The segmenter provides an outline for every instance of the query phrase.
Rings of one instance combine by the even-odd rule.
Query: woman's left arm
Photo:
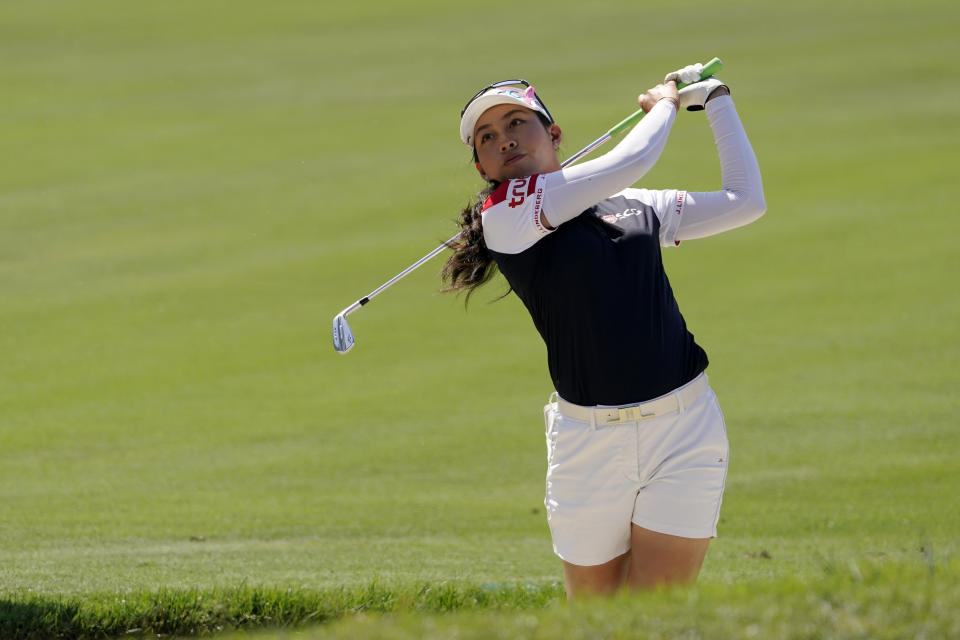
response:
[[[709,192],[688,192],[674,239],[680,241],[706,237],[748,224],[762,216],[766,208],[760,171],[756,158],[732,101],[729,95],[719,95],[706,101],[706,112],[716,143],[722,168],[722,190]]]

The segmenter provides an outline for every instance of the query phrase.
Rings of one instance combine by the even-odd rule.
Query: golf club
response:
[[[349,306],[336,315],[333,320],[332,331],[333,344],[336,351],[341,354],[345,354],[355,345],[355,339],[353,333],[346,320],[346,316],[359,309],[385,290],[448,247],[461,234],[458,232],[448,240],[373,291]],[[641,108],[610,129],[603,135],[563,162],[560,167],[565,167],[575,162],[600,146],[608,140],[636,123],[643,117],[644,112]],[[704,65],[701,74],[701,80],[705,80],[716,73],[722,66],[722,61],[718,58],[714,58]],[[687,84],[681,83],[677,86],[681,88]]]

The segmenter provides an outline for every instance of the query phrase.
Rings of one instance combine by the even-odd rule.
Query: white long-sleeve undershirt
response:
[[[730,96],[722,96],[709,101],[706,106],[706,112],[715,140],[721,164],[721,190],[708,192],[688,192],[681,219],[675,237],[676,241],[695,239],[717,234],[752,222],[762,215],[766,208],[759,165]]]
[[[544,175],[544,213],[551,226],[555,227],[579,215],[587,208],[635,183],[653,167],[661,154],[676,116],[676,106],[671,100],[660,100],[624,138],[615,148],[598,158]]]
[[[497,206],[492,200],[483,215],[484,238],[489,249],[503,253],[515,254],[524,251],[560,225],[576,217],[593,205],[622,192],[652,206],[661,223],[661,245],[672,246],[681,241],[709,236],[750,223],[766,211],[759,166],[731,98],[721,95],[706,104],[706,112],[715,140],[721,165],[721,190],[705,192],[690,192],[671,190],[628,189],[648,172],[659,158],[676,116],[676,108],[670,100],[660,100],[614,149],[598,158],[538,177],[534,185],[525,177],[503,185],[504,193],[509,189],[516,200]],[[541,214],[549,223],[551,229],[541,224]],[[538,194],[525,200],[523,193]]]

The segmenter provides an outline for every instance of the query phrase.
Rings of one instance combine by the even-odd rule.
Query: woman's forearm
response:
[[[671,99],[661,99],[650,111],[625,137],[615,148],[598,158],[546,175],[544,212],[551,227],[555,227],[575,217],[594,204],[634,184],[653,167],[663,150],[676,115],[676,104]]]
[[[721,164],[722,180],[722,189],[717,191],[688,193],[676,236],[677,241],[706,237],[753,222],[765,212],[765,202],[760,171],[755,155],[730,97],[722,96],[710,100],[707,104],[707,115],[713,132]]]

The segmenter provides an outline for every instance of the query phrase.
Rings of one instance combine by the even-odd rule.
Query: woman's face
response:
[[[490,108],[480,116],[474,130],[475,148],[478,160],[476,167],[486,181],[498,181],[554,171],[561,169],[556,150],[561,138],[561,130],[555,123],[545,127],[534,111],[517,105],[501,104]]]

